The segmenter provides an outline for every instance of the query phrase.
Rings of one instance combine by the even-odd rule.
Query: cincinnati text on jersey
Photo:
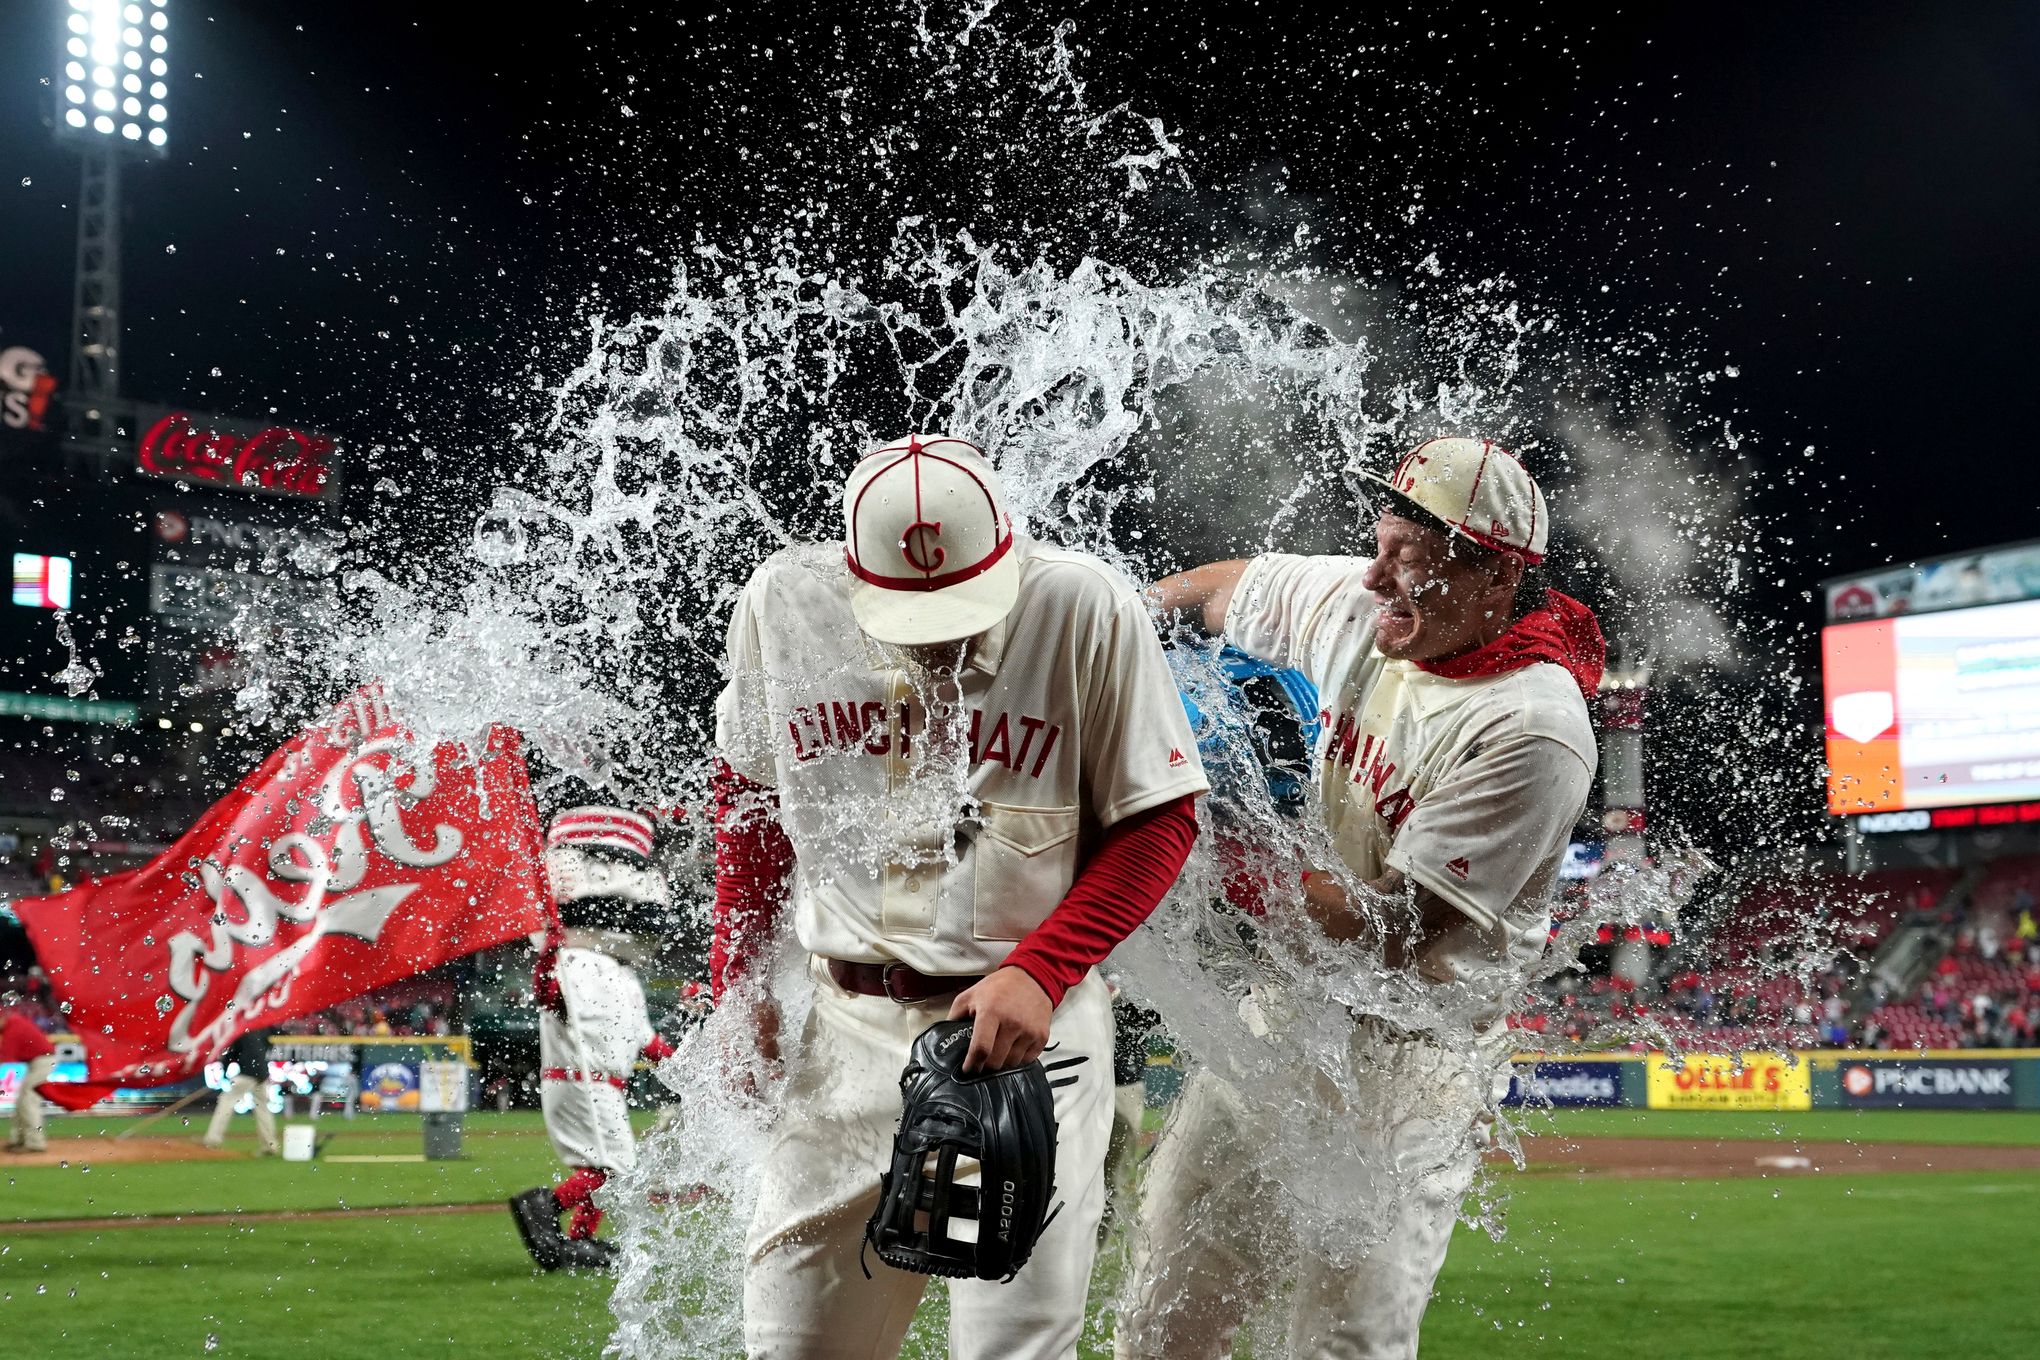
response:
[[[1387,824],[1391,838],[1415,809],[1416,803],[1407,784],[1385,791],[1397,768],[1395,763],[1386,759],[1386,742],[1371,733],[1362,733],[1353,714],[1339,715],[1334,725],[1332,713],[1327,711],[1320,714],[1320,721],[1328,732],[1323,757],[1327,765],[1352,769],[1351,781],[1356,784],[1366,782],[1375,797],[1373,809]]]
[[[900,702],[888,723],[885,705],[878,700],[825,701],[795,709],[787,724],[797,762],[807,762],[831,751],[882,756],[891,754],[897,738],[900,755],[911,755],[914,714],[910,704]],[[969,738],[972,766],[994,763],[1039,779],[1062,733],[1062,727],[1043,718],[999,711],[988,724],[984,710],[970,709]]]

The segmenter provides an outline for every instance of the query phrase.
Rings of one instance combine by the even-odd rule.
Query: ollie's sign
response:
[[[336,487],[336,439],[286,426],[271,426],[248,432],[217,428],[218,422],[210,418],[199,420],[182,411],[166,411],[145,426],[138,443],[138,469],[146,475],[242,490],[314,498],[329,496]]]

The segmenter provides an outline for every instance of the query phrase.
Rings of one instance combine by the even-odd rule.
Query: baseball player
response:
[[[50,1078],[55,1066],[55,1045],[23,1009],[9,1008],[0,1029],[0,1062],[26,1064],[18,1085],[6,1146],[9,1152],[41,1152],[45,1150],[44,1099],[36,1088]]]
[[[638,1057],[660,1062],[674,1050],[652,1027],[635,966],[642,954],[638,933],[648,912],[663,912],[669,903],[668,884],[653,864],[654,826],[649,816],[611,806],[580,806],[558,813],[547,830],[546,868],[558,914],[558,925],[546,938],[534,976],[534,995],[540,1009],[541,1104],[549,1139],[571,1174],[552,1187],[537,1187],[514,1198],[510,1206],[528,1250],[542,1268],[604,1269],[613,1263],[613,1247],[595,1236],[604,1213],[591,1200],[610,1175],[635,1165],[635,1147],[624,1090]],[[562,1212],[572,1216],[564,1235],[558,1224]]]
[[[1432,440],[1405,455],[1385,479],[1373,559],[1276,555],[1209,565],[1156,583],[1151,598],[1275,664],[1299,666],[1322,694],[1316,806],[1346,874],[1308,874],[1303,906],[1328,938],[1369,947],[1362,965],[1404,970],[1466,1008],[1468,1033],[1446,1034],[1355,1016],[1351,1068],[1363,1090],[1324,1097],[1357,1141],[1369,1106],[1410,1112],[1365,1146],[1388,1235],[1351,1270],[1308,1259],[1288,1263],[1257,1230],[1280,1197],[1259,1181],[1253,1159],[1271,1117],[1206,1070],[1192,1080],[1150,1164],[1128,1293],[1116,1337],[1120,1357],[1222,1357],[1240,1321],[1293,1268],[1292,1356],[1414,1357],[1422,1315],[1477,1162],[1505,1005],[1544,946],[1558,867],[1589,790],[1597,756],[1585,698],[1597,687],[1605,651],[1592,613],[1563,595],[1525,582],[1545,550],[1549,521],[1542,492],[1517,458],[1485,439]]]
[[[238,1073],[221,1092],[202,1142],[204,1146],[215,1149],[222,1148],[235,1107],[244,1095],[253,1094],[253,1111],[258,1137],[258,1156],[277,1156],[280,1150],[275,1115],[269,1106],[276,1090],[270,1076],[268,1052],[272,1029],[250,1031],[237,1037],[222,1056],[222,1063],[232,1062]]]
[[[956,438],[914,435],[861,459],[844,488],[845,543],[781,549],[756,571],[737,602],[729,629],[728,682],[718,704],[716,935],[710,964],[718,999],[750,1018],[759,1072],[778,1061],[778,1008],[755,961],[783,901],[814,984],[814,1003],[779,1087],[779,1111],[747,1248],[744,1327],[750,1356],[872,1359],[897,1353],[926,1278],[858,1257],[901,1111],[900,1076],[914,1038],[945,1017],[973,1020],[966,1070],[1023,1065],[1053,1044],[1080,1079],[1056,1091],[1056,1192],[1064,1207],[1012,1282],[952,1282],[950,1354],[1007,1360],[1072,1356],[1083,1324],[1111,1118],[1112,1029],[1106,989],[1094,966],[1152,911],[1178,874],[1196,835],[1194,800],[1207,786],[1159,644],[1136,589],[1096,558],[1032,541],[1014,529],[1001,483],[981,450]]]

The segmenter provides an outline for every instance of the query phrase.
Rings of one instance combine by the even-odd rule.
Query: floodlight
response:
[[[69,0],[65,21],[61,104],[66,111],[58,134],[82,141],[105,139],[113,145],[126,144],[159,152],[167,145],[167,0]]]

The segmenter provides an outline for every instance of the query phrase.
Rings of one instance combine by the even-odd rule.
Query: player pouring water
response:
[[[1316,808],[1341,865],[1306,875],[1302,906],[1332,948],[1455,1001],[1456,1009],[1413,1010],[1407,1025],[1355,1014],[1349,1063],[1359,1089],[1329,1090],[1300,1071],[1294,1089],[1327,1105],[1331,1126],[1376,1163],[1358,1191],[1386,1202],[1360,1206],[1382,1229],[1358,1264],[1285,1259],[1269,1221],[1286,1198],[1257,1162],[1275,1116],[1206,1070],[1192,1079],[1151,1163],[1118,1345],[1120,1356],[1199,1360],[1226,1355],[1242,1319],[1293,1272],[1292,1356],[1414,1357],[1420,1323],[1459,1207],[1477,1167],[1505,1007],[1544,948],[1559,865],[1589,792],[1597,755],[1586,702],[1601,677],[1605,646],[1587,608],[1534,582],[1550,526],[1542,492],[1515,456],[1483,439],[1434,439],[1405,455],[1386,479],[1372,558],[1271,554],[1208,565],[1155,583],[1150,598],[1250,653],[1304,671],[1322,695]],[[1249,1006],[1250,1024],[1283,1040],[1279,1005]],[[1360,1126],[1387,1107],[1407,1112],[1386,1129]]]

